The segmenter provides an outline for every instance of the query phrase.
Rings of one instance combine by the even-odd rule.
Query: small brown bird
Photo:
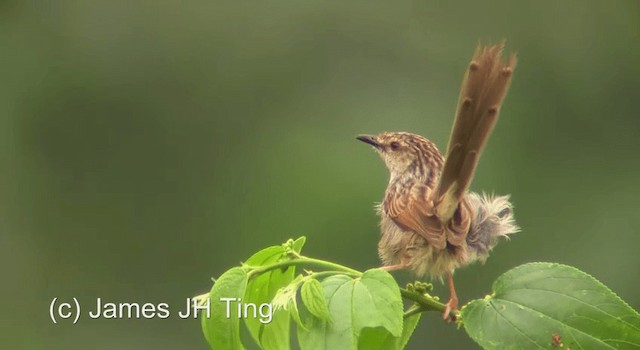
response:
[[[356,138],[373,146],[384,161],[390,173],[390,178],[383,201],[377,209],[381,219],[381,238],[378,245],[378,252],[386,270],[409,269],[422,277],[425,273],[438,278],[447,275],[450,291],[450,297],[442,318],[448,319],[452,310],[457,308],[458,301],[454,286],[452,274],[455,269],[479,260],[483,262],[500,237],[506,236],[519,230],[514,221],[511,204],[508,196],[483,195],[468,191],[480,154],[497,120],[501,104],[506,94],[516,62],[515,55],[511,55],[506,63],[502,62],[503,43],[491,46],[478,46],[463,80],[456,115],[445,158],[432,142],[421,136],[404,132],[384,132],[374,136],[363,135]]]

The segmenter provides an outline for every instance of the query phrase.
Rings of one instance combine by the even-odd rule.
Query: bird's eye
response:
[[[392,150],[396,150],[400,148],[400,144],[399,143],[394,141],[390,143],[390,146]]]

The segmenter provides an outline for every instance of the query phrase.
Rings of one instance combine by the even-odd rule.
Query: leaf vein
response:
[[[630,327],[636,330],[640,331],[640,328],[620,318],[609,313],[604,310],[599,308],[571,295],[561,293],[556,291],[539,288],[514,288],[509,291],[520,290],[534,290],[546,292],[550,293],[555,294],[569,298],[589,307],[597,310],[612,318],[618,319]],[[506,299],[500,299],[503,300],[508,300]],[[601,303],[597,305],[602,305]],[[617,306],[617,304],[612,304]]]
[[[568,328],[584,335],[606,345],[607,346],[612,349],[616,349],[615,348],[608,344],[603,342],[602,340],[581,330],[566,324],[559,320],[538,310],[537,310],[526,305],[520,304],[517,303],[506,299],[497,299],[499,300],[513,304],[528,309],[532,311],[540,314],[547,318],[557,322],[564,326]]]
[[[500,316],[504,319],[515,329],[521,334],[524,336],[541,349],[545,349],[532,338],[515,325],[515,324],[504,315],[498,311],[496,307],[493,302],[490,302],[491,306],[495,310],[496,314]]]

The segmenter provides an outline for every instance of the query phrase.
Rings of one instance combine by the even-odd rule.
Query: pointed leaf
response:
[[[293,249],[296,253],[300,254],[303,247],[306,241],[306,237],[305,236],[301,236],[293,242]]]
[[[359,341],[358,349],[367,350],[400,350],[405,348],[419,321],[421,319],[422,313],[418,313],[404,319],[402,333],[400,337],[395,337],[385,329],[380,327],[376,328],[365,328],[362,332]]]
[[[357,349],[362,350],[399,350],[399,337],[394,337],[389,331],[382,327],[377,327],[375,328],[364,328],[361,332],[360,336],[358,339],[358,344]]]
[[[400,346],[399,349],[404,349],[407,345],[421,318],[422,314],[423,313],[419,313],[404,319],[403,326],[403,331],[399,343]]]

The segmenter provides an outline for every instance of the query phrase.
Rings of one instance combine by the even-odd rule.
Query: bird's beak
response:
[[[377,148],[381,147],[380,146],[375,136],[367,135],[359,135],[361,136],[357,136],[356,139],[371,145]]]

